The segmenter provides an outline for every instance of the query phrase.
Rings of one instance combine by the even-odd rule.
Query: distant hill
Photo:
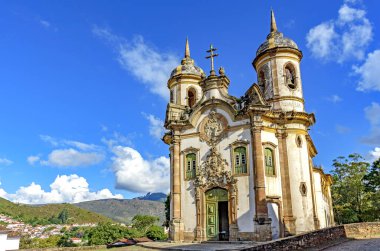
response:
[[[148,192],[147,194],[143,196],[137,197],[134,199],[145,200],[158,201],[165,202],[167,197],[167,195],[163,193],[152,193]]]
[[[160,218],[160,223],[164,222],[165,216],[164,203],[157,201],[144,200],[136,199],[103,199],[101,200],[89,201],[72,204],[74,205],[87,210],[101,214],[110,218],[118,222],[129,224],[134,216],[138,214],[149,215],[156,216]]]
[[[112,220],[107,217],[75,206],[67,203],[61,204],[30,205],[14,203],[0,197],[0,213],[7,215],[15,219],[21,220],[26,223],[36,223],[41,224],[41,222],[45,222],[47,224],[49,218],[56,217],[62,212],[62,210],[66,209],[68,213],[68,223],[76,223],[81,224],[88,223],[111,222]]]

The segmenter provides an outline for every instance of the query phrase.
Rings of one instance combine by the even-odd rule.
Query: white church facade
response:
[[[211,71],[208,76],[198,67],[190,56],[189,44],[186,40],[185,56],[179,66],[174,69],[168,81],[168,87],[170,91],[170,101],[167,107],[165,126],[168,130],[163,139],[170,147],[171,198],[170,209],[170,239],[174,241],[237,240],[269,240],[330,226],[334,223],[330,190],[331,176],[326,174],[319,168],[314,167],[312,158],[318,153],[307,130],[315,123],[314,114],[305,112],[300,65],[302,54],[295,42],[279,33],[272,11],[270,32],[266,40],[258,49],[252,64],[257,73],[257,83],[253,84],[240,99],[227,94],[230,81],[221,67],[216,75],[213,62],[216,48],[210,48]]]

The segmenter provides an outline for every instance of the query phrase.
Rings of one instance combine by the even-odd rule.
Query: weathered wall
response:
[[[324,246],[329,243],[334,242],[340,239],[352,239],[375,238],[380,238],[380,222],[371,222],[369,223],[358,223],[342,225],[334,227],[326,228],[320,230],[312,231],[308,233],[298,235],[281,239],[280,240],[267,242],[256,246],[244,249],[242,249],[247,251],[266,250],[300,250],[313,247]]]

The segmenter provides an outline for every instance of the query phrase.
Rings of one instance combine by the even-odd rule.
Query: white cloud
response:
[[[377,102],[372,102],[371,106],[369,106],[364,109],[365,115],[365,116],[369,121],[371,126],[371,130],[370,134],[362,139],[363,142],[368,144],[375,145],[380,145],[380,104],[376,103]]]
[[[41,160],[40,164],[45,165],[59,167],[73,167],[88,166],[97,164],[104,160],[104,154],[100,152],[80,152],[72,148],[67,149],[57,149],[52,151],[49,155],[47,160]]]
[[[44,191],[40,185],[33,182],[28,186],[19,188],[14,194],[7,193],[4,189],[0,189],[0,196],[15,202],[30,204],[53,203],[64,203],[62,202],[74,203],[84,201],[101,199],[112,198],[123,198],[122,194],[114,194],[108,189],[104,189],[94,192],[90,192],[89,185],[86,179],[75,174],[71,175],[58,175],[55,180],[50,186],[50,191]]]
[[[111,158],[113,162],[112,166],[116,179],[116,187],[122,189],[128,190],[128,191],[140,193],[153,192],[168,192],[170,178],[169,174],[170,170],[170,162],[169,158],[162,156],[152,160],[145,160],[139,152],[129,147],[115,146],[112,150],[115,156]]]
[[[332,95],[326,98],[326,100],[327,100],[333,103],[337,103],[342,101],[342,98],[339,96],[335,94],[333,95]]]
[[[133,75],[144,84],[145,84],[152,93],[157,94],[168,101],[169,93],[166,84],[171,71],[177,66],[179,61],[177,57],[173,54],[160,52],[152,46],[147,44],[144,40],[142,36],[137,36],[130,41],[115,35],[106,29],[103,29],[98,27],[94,27],[93,32],[96,36],[106,39],[117,50],[118,56],[118,61],[122,67]]]
[[[61,149],[55,149],[48,155],[48,159],[44,160],[39,156],[28,156],[27,161],[32,165],[39,161],[40,165],[59,167],[73,167],[88,166],[97,164],[104,160],[105,155],[101,147],[93,144],[89,144],[77,141],[71,140],[61,139],[57,139],[48,135],[40,135],[41,140],[50,144],[54,147],[58,147]]]
[[[366,17],[366,11],[361,9],[352,7],[347,4],[353,4],[353,1],[348,1],[339,8],[338,17],[334,20],[326,21],[310,29],[307,35],[307,46],[311,51],[312,55],[317,58],[324,60],[335,60],[340,63],[351,59],[362,60],[365,56],[365,51],[373,37],[372,26],[370,22]]]
[[[307,35],[307,47],[311,50],[313,57],[324,59],[328,57],[335,46],[334,41],[337,35],[334,29],[334,24],[331,22],[324,22],[310,29]]]
[[[149,121],[149,134],[157,139],[161,139],[165,132],[164,123],[165,122],[151,114],[147,114],[143,113],[144,117]]]
[[[36,163],[40,161],[40,157],[39,156],[35,156],[31,155],[32,156],[27,157],[27,161],[30,165],[34,165]]]
[[[360,79],[358,83],[357,90],[362,91],[369,91],[373,90],[376,91],[380,91],[380,50],[376,50],[373,52],[368,54],[368,55],[363,65],[359,66],[354,66],[353,68],[356,74],[360,75]]]
[[[374,150],[373,150],[369,152],[370,158],[369,158],[371,162],[375,161],[379,159],[380,159],[380,147],[375,147]]]
[[[13,161],[10,160],[6,158],[0,158],[0,165],[3,165],[8,166],[14,163],[13,162]]]

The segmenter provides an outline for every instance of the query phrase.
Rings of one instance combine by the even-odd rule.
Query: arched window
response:
[[[247,154],[246,147],[241,146],[234,148],[234,160],[235,174],[246,174],[247,172]]]
[[[265,160],[265,171],[266,175],[273,176],[275,175],[274,156],[273,151],[271,148],[265,148],[264,152]]]
[[[190,179],[195,178],[196,174],[196,162],[197,164],[196,158],[196,154],[194,153],[190,153],[186,155],[186,173],[185,175],[186,179]]]
[[[170,102],[173,103],[174,103],[174,90],[171,90],[170,93]]]
[[[296,84],[296,74],[294,66],[291,64],[287,64],[285,67],[285,83],[289,88],[294,89],[297,87]]]
[[[258,83],[259,82],[258,84],[262,92],[266,91],[265,90],[265,86],[266,82],[265,75],[264,71],[261,70],[259,74],[259,79]]]
[[[187,95],[188,101],[188,105],[191,109],[194,105],[196,100],[196,91],[192,88],[190,90],[189,88]]]

